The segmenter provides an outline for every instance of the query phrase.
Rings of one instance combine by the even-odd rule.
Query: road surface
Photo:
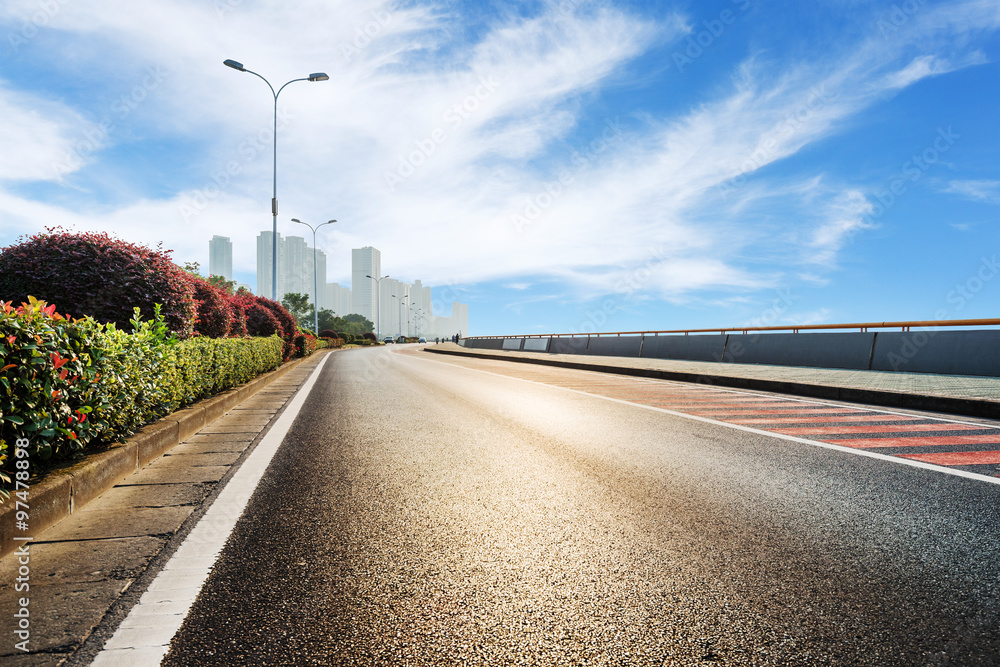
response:
[[[332,353],[186,619],[163,664],[603,665],[989,665],[1000,655],[1000,486],[885,457],[876,458],[714,420],[710,388],[549,368],[504,370],[517,364],[447,357],[391,347]],[[852,409],[800,401],[797,408],[760,394],[728,393],[758,411],[742,419],[771,419],[790,429],[863,419]],[[872,412],[864,423],[876,427],[903,423],[931,424],[936,435],[991,434],[991,423],[957,425]],[[686,408],[692,415],[677,414],[663,396]]]

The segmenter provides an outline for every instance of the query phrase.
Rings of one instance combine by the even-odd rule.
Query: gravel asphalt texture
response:
[[[382,349],[343,352],[333,356],[236,527],[163,665],[993,665],[1000,654],[1000,487],[821,449],[459,367],[440,357]]]

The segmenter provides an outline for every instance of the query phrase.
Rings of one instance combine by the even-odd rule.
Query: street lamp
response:
[[[405,338],[408,333],[408,327],[406,331],[403,330],[404,327],[405,315],[403,311],[403,299],[405,295],[397,297],[396,295],[391,295],[395,298],[398,298],[399,302],[400,311],[399,315],[400,335]]]
[[[276,186],[276,152],[277,130],[277,101],[281,91],[289,84],[298,81],[325,81],[329,79],[328,75],[322,72],[311,74],[307,77],[290,80],[283,85],[276,92],[268,80],[261,75],[245,68],[241,63],[231,59],[226,59],[223,64],[238,71],[251,73],[264,81],[269,87],[274,98],[273,152],[273,182],[272,209],[273,222],[272,249],[272,300],[277,301],[277,209]]]
[[[292,217],[291,221],[297,223],[306,225],[312,230],[314,243],[313,242],[314,276],[314,289],[313,293],[314,311],[314,335],[319,336],[318,323],[318,279],[317,274],[318,270],[317,265],[317,253],[316,233],[318,229],[325,225],[338,222],[335,220],[330,220],[315,227]]]
[[[366,275],[367,278],[373,279],[376,283],[376,334],[376,338],[379,342],[381,341],[380,330],[380,285],[381,280],[390,277],[386,275],[379,278],[374,278],[370,275]]]

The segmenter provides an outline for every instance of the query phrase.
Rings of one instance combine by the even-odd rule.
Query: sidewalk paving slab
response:
[[[244,403],[236,405],[137,471],[133,471],[84,506],[77,504],[70,515],[36,534],[30,545],[30,571],[31,653],[26,654],[14,648],[14,638],[0,643],[0,664],[15,666],[56,666],[67,662],[102,622],[109,618],[122,597],[155,561],[166,561],[171,537],[182,532],[224,478],[268,428],[271,421],[306,379],[325,354],[321,352],[300,361],[251,396],[244,393]],[[0,616],[12,619],[22,594],[13,590],[20,565],[14,552],[0,559]],[[213,410],[197,410],[197,404],[182,419],[194,424]],[[122,664],[143,664],[141,655],[131,651],[122,652]],[[92,475],[86,461],[73,467]],[[177,614],[166,599],[164,613]],[[39,499],[33,495],[32,520]],[[72,497],[51,503],[72,503]]]

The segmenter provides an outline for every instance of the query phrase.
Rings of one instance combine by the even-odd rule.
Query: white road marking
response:
[[[173,636],[177,633],[208,576],[211,569],[269,464],[299,412],[330,355],[326,355],[292,399],[283,413],[240,467],[151,584],[92,663],[94,667],[128,667],[159,664],[167,653]]]
[[[412,358],[484,374],[520,381],[636,407],[697,421],[708,423],[746,432],[828,449],[850,454],[933,471],[992,484],[1000,485],[1000,478],[980,474],[914,460],[902,458],[774,432],[667,409],[546,383],[463,366],[445,361],[414,356]],[[787,398],[791,401],[843,408],[844,405],[792,398]],[[653,380],[646,378],[633,378],[650,382],[660,382],[687,387],[689,384],[665,380]],[[706,390],[750,394],[751,392],[710,387],[704,387]],[[857,410],[889,414],[906,414],[862,407]],[[558,369],[587,373],[595,373],[578,369]],[[943,418],[926,417],[940,421],[951,421]],[[955,421],[955,423],[973,423],[967,422]],[[982,428],[994,428],[987,425]]]

